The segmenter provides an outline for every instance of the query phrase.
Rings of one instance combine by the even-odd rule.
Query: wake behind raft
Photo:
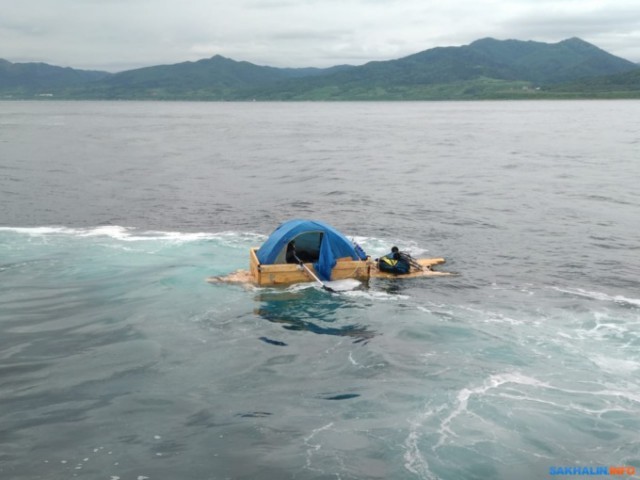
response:
[[[206,278],[209,283],[244,283],[264,287],[317,281],[330,291],[322,282],[334,280],[353,279],[365,281],[371,278],[413,278],[417,277],[450,275],[450,273],[432,270],[434,266],[446,263],[444,258],[426,258],[416,259],[397,250],[377,261],[367,256],[360,246],[349,240],[341,233],[332,227],[320,221],[296,219],[281,224],[269,237],[260,248],[251,248],[249,252],[250,271],[239,270],[228,275]]]

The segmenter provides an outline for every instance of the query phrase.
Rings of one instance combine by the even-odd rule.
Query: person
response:
[[[293,240],[288,243],[286,252],[286,256],[285,258],[287,263],[300,263],[300,261],[297,256],[295,248],[295,240],[294,242]]]
[[[390,253],[378,259],[378,266],[381,271],[389,273],[400,274],[404,274],[409,273],[411,264],[407,255],[400,252],[397,246],[393,246]]]

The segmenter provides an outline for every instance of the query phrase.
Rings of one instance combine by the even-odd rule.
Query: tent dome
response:
[[[304,253],[306,257],[312,259],[314,268],[322,280],[330,280],[331,272],[338,258],[349,257],[354,260],[360,260],[354,244],[338,231],[332,227],[322,222],[314,220],[295,219],[283,223],[274,231],[257,252],[257,257],[260,263],[267,265],[281,263],[286,263],[286,250],[289,243],[295,240],[296,252]]]

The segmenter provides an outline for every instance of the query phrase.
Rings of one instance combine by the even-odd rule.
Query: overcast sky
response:
[[[149,65],[168,64],[220,55],[257,64],[281,67],[326,67],[341,64],[359,65],[371,61],[397,58],[438,46],[460,46],[485,37],[555,42],[572,37],[579,37],[611,53],[635,62],[640,62],[640,0],[282,0],[0,0],[0,57],[13,62],[42,62],[75,68],[120,71]]]

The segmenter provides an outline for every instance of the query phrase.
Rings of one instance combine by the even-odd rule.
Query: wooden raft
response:
[[[225,283],[252,284],[258,286],[271,286],[286,285],[315,281],[309,274],[297,264],[260,265],[257,259],[256,248],[251,248],[250,253],[250,270],[238,270],[227,275],[207,277],[207,283]],[[422,270],[413,269],[409,273],[398,275],[380,271],[376,262],[370,259],[363,261],[355,261],[348,257],[346,258],[338,259],[336,265],[332,271],[332,280],[340,280],[350,278],[366,281],[370,278],[382,278],[386,279],[409,278],[432,276],[441,276],[452,275],[448,272],[433,271],[434,266],[446,263],[444,258],[429,258],[417,259],[417,263],[422,266]],[[311,262],[304,265],[317,275]]]
[[[412,267],[411,271],[406,274],[394,274],[380,271],[376,262],[371,261],[370,278],[386,278],[390,279],[399,278],[412,278],[428,276],[442,276],[451,275],[451,272],[443,272],[432,270],[432,267],[445,263],[445,258],[422,258],[415,261],[422,266],[422,270],[418,270]]]

